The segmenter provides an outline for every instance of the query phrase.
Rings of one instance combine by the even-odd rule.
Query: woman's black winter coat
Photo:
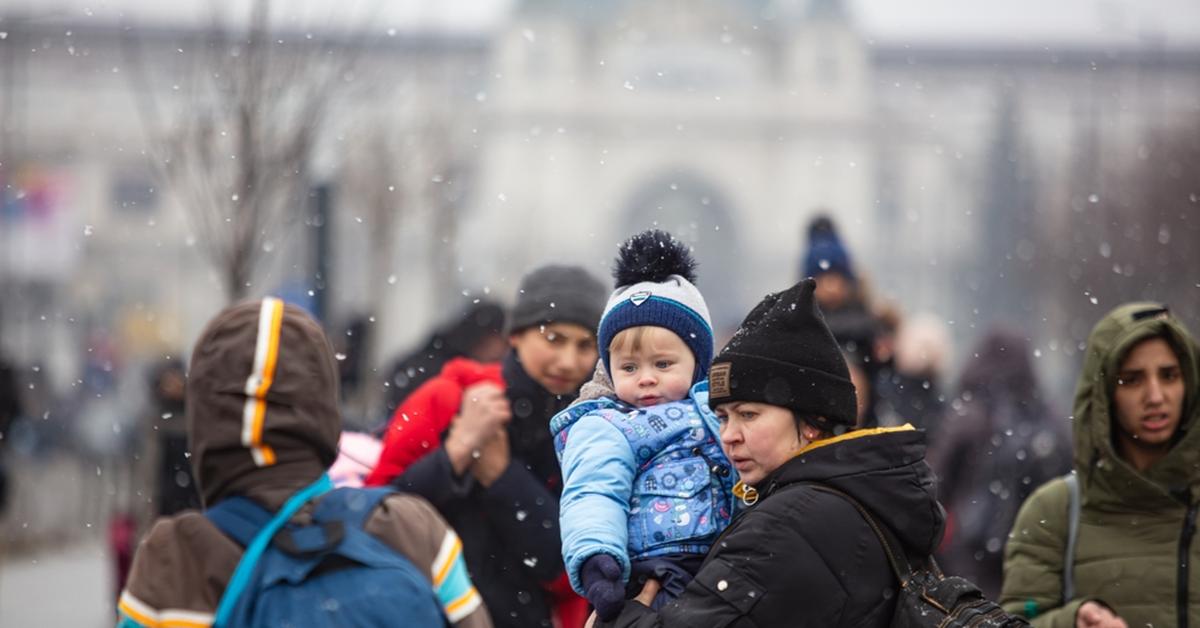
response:
[[[924,460],[924,434],[908,427],[857,431],[811,445],[759,483],[760,501],[735,519],[707,556],[700,571],[681,597],[656,612],[636,602],[628,602],[617,620],[597,625],[645,628],[663,626],[865,628],[889,626],[899,585],[876,535],[853,505],[842,497],[813,487],[816,482],[850,493],[898,538],[911,556],[928,556],[942,539],[944,512],[936,500],[934,476]]]

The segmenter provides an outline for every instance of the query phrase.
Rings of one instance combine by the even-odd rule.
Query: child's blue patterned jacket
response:
[[[719,420],[708,407],[708,381],[695,383],[686,399],[640,409],[608,397],[581,402],[555,415],[550,425],[563,475],[564,486],[559,508],[564,563],[572,586],[578,593],[583,590],[579,575],[585,560],[598,553],[610,554],[622,565],[622,578],[628,581],[631,560],[676,553],[706,554],[719,533],[730,523],[733,513],[735,475],[719,445]]]

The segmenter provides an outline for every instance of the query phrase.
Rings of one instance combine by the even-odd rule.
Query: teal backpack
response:
[[[327,475],[293,496],[275,515],[245,497],[229,497],[204,512],[211,522],[246,549],[218,605],[212,627],[275,627],[308,628],[340,626],[448,626],[447,619],[430,581],[410,561],[365,531],[364,525],[380,501],[395,491],[388,489],[333,488]],[[288,523],[295,512],[318,496],[310,525]]]

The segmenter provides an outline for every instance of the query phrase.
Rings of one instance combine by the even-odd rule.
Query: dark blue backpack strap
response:
[[[388,487],[372,488],[371,489],[342,487],[329,492],[322,496],[317,503],[313,513],[313,519],[321,523],[339,521],[359,529],[364,529],[366,522],[382,500],[396,492],[394,489]]]
[[[245,550],[219,601],[212,624],[213,628],[224,628],[229,625],[229,619],[242,593],[249,584],[259,559],[266,550],[275,535],[300,508],[313,499],[332,490],[333,485],[327,474],[323,474],[320,478],[291,496],[283,505],[256,533],[249,544],[245,545]]]
[[[244,548],[248,546],[260,529],[270,521],[273,515],[264,508],[248,498],[238,496],[225,499],[212,507],[204,511],[204,515],[220,530]]]

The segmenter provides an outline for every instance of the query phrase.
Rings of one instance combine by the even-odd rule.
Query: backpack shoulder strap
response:
[[[219,601],[212,625],[215,628],[222,628],[228,625],[229,619],[243,592],[249,585],[259,560],[275,535],[299,509],[312,499],[331,490],[332,483],[328,476],[323,474],[319,479],[291,496],[274,516],[269,519],[257,532],[247,546]]]
[[[342,487],[329,492],[319,499],[313,512],[313,519],[320,523],[339,521],[360,529],[365,529],[366,522],[382,500],[396,492],[392,487],[367,488]]]
[[[1074,471],[1064,475],[1064,480],[1067,486],[1069,498],[1068,507],[1068,532],[1063,561],[1062,574],[1062,600],[1065,605],[1075,597],[1073,572],[1074,572],[1075,553],[1078,537],[1080,519],[1081,503],[1080,489],[1078,477]]]
[[[847,493],[827,485],[818,483],[804,483],[817,490],[836,495],[846,500],[856,509],[876,535],[902,588],[907,587],[912,571],[910,564],[903,551],[897,551],[898,545],[888,540],[892,533],[879,523],[859,501]]]
[[[244,548],[250,544],[261,528],[271,520],[272,514],[260,505],[245,497],[238,496],[225,499],[203,512],[204,516],[226,535],[233,539]]]

